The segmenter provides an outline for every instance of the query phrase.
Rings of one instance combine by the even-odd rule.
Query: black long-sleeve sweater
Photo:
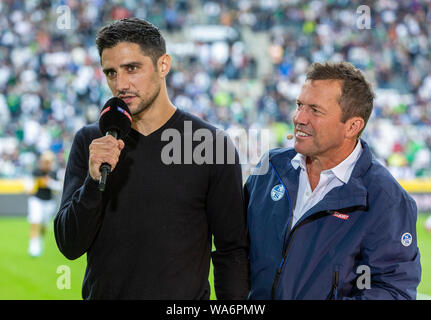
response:
[[[89,146],[92,140],[101,136],[97,123],[85,127],[78,131],[74,139],[67,165],[61,204],[54,222],[55,235],[58,247],[67,258],[75,259],[87,252],[87,267],[83,283],[82,293],[83,299],[208,299],[210,294],[208,280],[212,234],[216,250],[212,254],[217,299],[246,299],[248,292],[248,247],[240,165],[236,156],[236,164],[176,164],[166,165],[162,160],[161,154],[173,140],[162,141],[162,133],[169,128],[177,130],[188,139],[190,134],[184,134],[184,122],[191,123],[193,132],[199,129],[209,129],[215,136],[216,129],[200,119],[177,109],[174,115],[160,128],[146,137],[133,129],[124,139],[125,145],[116,168],[109,176],[105,192],[98,191],[98,183],[88,175]],[[190,159],[190,155],[184,155],[184,143],[181,143],[182,159]],[[214,144],[214,160],[218,151]],[[194,148],[201,141],[193,141]]]

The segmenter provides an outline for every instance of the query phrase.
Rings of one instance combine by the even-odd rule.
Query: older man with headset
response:
[[[250,176],[245,187],[248,212],[248,225],[250,240],[251,288],[249,299],[415,299],[421,275],[420,257],[416,235],[417,208],[415,202],[384,167],[373,156],[367,143],[360,137],[372,112],[374,95],[370,86],[361,73],[348,62],[313,64],[297,99],[297,108],[293,116],[295,131],[294,149],[272,149],[260,162],[267,170]]]

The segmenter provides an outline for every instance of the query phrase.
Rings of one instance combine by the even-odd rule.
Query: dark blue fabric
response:
[[[347,184],[334,188],[317,204],[302,216],[291,230],[290,222],[297,198],[300,169],[295,170],[291,164],[291,160],[296,154],[295,149],[275,149],[270,151],[265,161],[270,159],[267,174],[251,175],[247,181],[245,187],[248,211],[248,228],[250,239],[251,284],[250,299],[333,299],[336,291],[338,299],[415,299],[417,287],[421,277],[420,254],[417,245],[416,230],[417,208],[415,202],[390,174],[372,155],[366,142],[362,140],[363,151]],[[271,197],[271,192],[274,186],[283,184],[287,190],[279,201],[274,201]],[[359,266],[369,267],[371,278],[371,289],[363,288],[364,271]],[[406,232],[412,235],[412,243],[407,246],[403,245],[401,239]],[[271,293],[278,269],[281,265],[280,274],[272,297]],[[338,279],[335,288],[333,279]],[[283,250],[287,253],[283,261]]]

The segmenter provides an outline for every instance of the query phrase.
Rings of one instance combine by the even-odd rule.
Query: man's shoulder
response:
[[[178,111],[180,114],[179,119],[181,128],[184,126],[183,122],[190,121],[192,125],[192,130],[195,131],[199,129],[207,129],[214,133],[217,131],[223,131],[220,129],[216,128],[216,126],[208,122],[196,115],[190,113],[186,111],[178,109]]]
[[[98,122],[93,122],[82,127],[76,132],[75,136],[80,138],[83,139],[88,139],[92,140],[98,138],[102,136],[102,134],[99,128]]]
[[[275,148],[268,151],[261,157],[259,162],[256,166],[253,171],[247,179],[247,183],[250,183],[255,180],[259,178],[264,179],[270,171],[270,163],[276,167],[290,165],[290,161],[297,153],[294,148]]]
[[[375,158],[373,158],[370,165],[369,169],[364,177],[365,182],[366,180],[367,187],[370,193],[376,194],[384,194],[388,201],[396,203],[401,199],[412,201],[412,199],[409,195],[400,184],[397,180],[390,172],[386,167]]]
[[[97,122],[94,123],[88,124],[84,126],[77,130],[74,136],[73,143],[75,149],[78,148],[78,150],[88,150],[88,147],[94,139],[96,139],[102,137],[102,135]]]
[[[43,176],[43,175],[42,171],[38,168],[35,168],[32,173],[34,177],[38,177]]]
[[[269,160],[292,160],[295,156],[297,153],[295,149],[290,147],[291,148],[276,148],[269,150],[268,154]]]

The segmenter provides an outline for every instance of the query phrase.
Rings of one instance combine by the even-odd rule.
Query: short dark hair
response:
[[[127,18],[125,19],[117,20],[99,29],[96,38],[96,44],[101,58],[104,49],[113,47],[122,42],[130,42],[138,44],[145,55],[149,56],[152,59],[155,66],[157,65],[157,61],[159,57],[166,53],[166,46],[165,41],[158,28],[149,22],[138,18]]]
[[[342,114],[341,121],[344,123],[349,119],[356,116],[361,117],[365,123],[364,127],[358,135],[360,136],[365,127],[372,112],[374,96],[370,83],[366,80],[360,70],[356,68],[350,63],[344,61],[340,62],[334,63],[329,62],[321,63],[313,63],[308,71],[306,75],[306,80],[337,80],[341,81],[342,88],[342,92],[338,102],[341,108]]]

